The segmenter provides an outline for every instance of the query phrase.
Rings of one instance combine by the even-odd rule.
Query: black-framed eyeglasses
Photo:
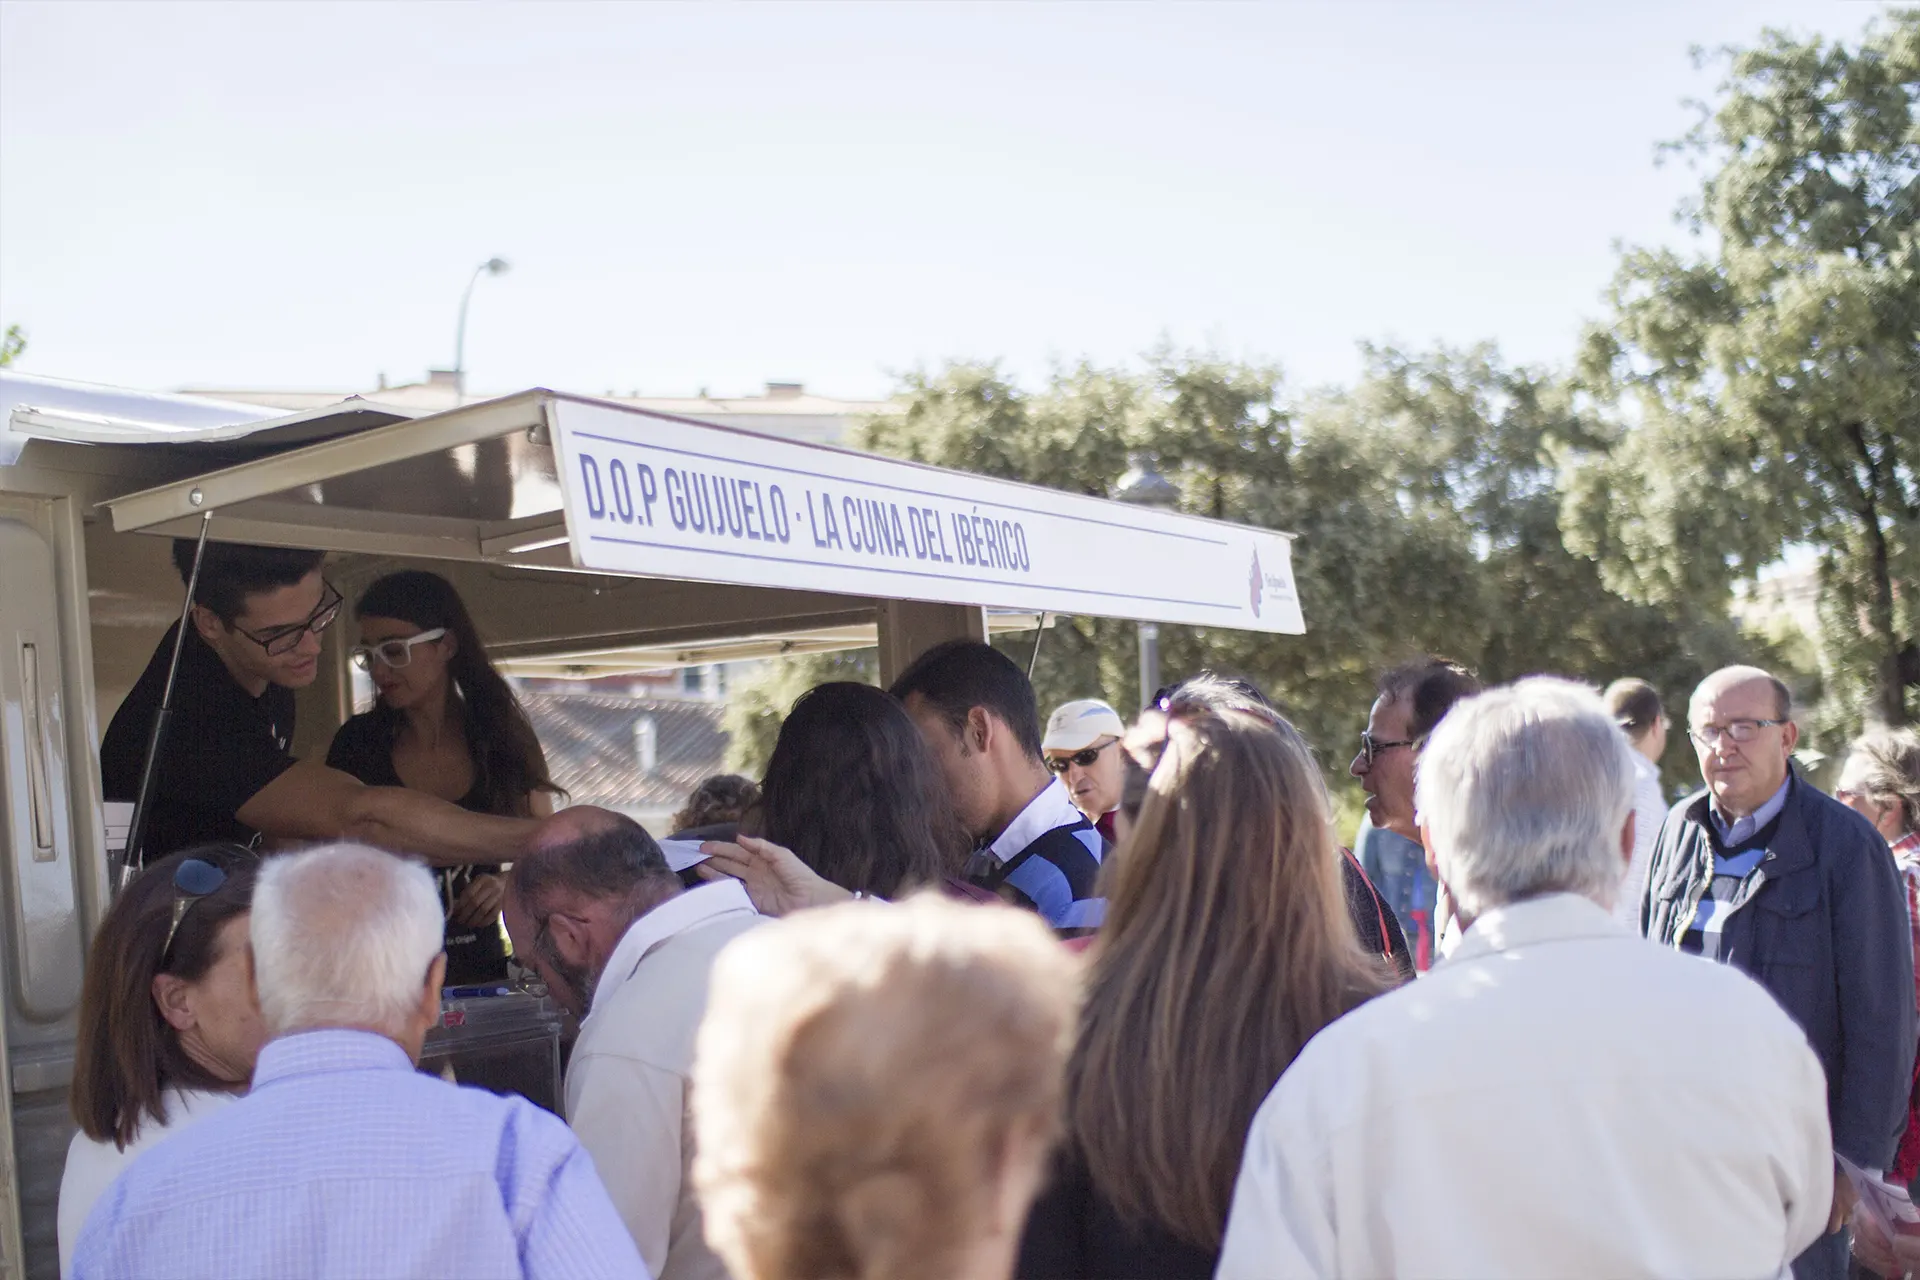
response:
[[[323,598],[305,621],[277,628],[259,634],[237,627],[232,629],[262,647],[269,656],[278,656],[291,651],[299,645],[307,633],[318,635],[335,621],[343,606],[344,598],[339,592],[323,579]]]
[[[171,922],[159,957],[160,968],[164,971],[172,945],[182,920],[197,902],[218,890],[229,878],[225,868],[201,858],[186,858],[176,867],[173,876],[173,885],[175,893]]]
[[[1716,746],[1722,736],[1737,744],[1743,744],[1754,740],[1762,728],[1779,726],[1788,723],[1785,719],[1733,719],[1722,725],[1707,725],[1689,729],[1688,736],[1700,746],[1711,748]]]
[[[1383,741],[1376,739],[1369,731],[1363,731],[1360,736],[1361,744],[1360,754],[1366,767],[1371,767],[1378,755],[1389,749],[1400,747],[1409,747],[1415,745],[1415,740],[1403,740]]]
[[[1105,742],[1095,746],[1091,746],[1064,757],[1047,757],[1046,762],[1047,767],[1056,774],[1063,774],[1071,767],[1089,768],[1096,763],[1102,753],[1118,744],[1119,738],[1110,738]]]

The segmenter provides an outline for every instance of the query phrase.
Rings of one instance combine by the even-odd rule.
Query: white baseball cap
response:
[[[1080,751],[1104,737],[1120,738],[1126,734],[1125,726],[1118,714],[1104,701],[1089,699],[1068,702],[1057,708],[1049,718],[1042,744],[1045,751]]]

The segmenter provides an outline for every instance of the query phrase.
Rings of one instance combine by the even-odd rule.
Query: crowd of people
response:
[[[1905,1188],[1920,1172],[1920,740],[1907,730],[1863,737],[1829,797],[1801,772],[1789,690],[1753,667],[1713,672],[1686,708],[1703,790],[1669,806],[1657,770],[1669,723],[1652,687],[1623,680],[1604,693],[1549,676],[1486,689],[1461,665],[1428,657],[1383,674],[1349,768],[1368,798],[1357,852],[1343,847],[1315,750],[1256,686],[1203,673],[1158,693],[1136,717],[1081,699],[1044,718],[1021,667],[988,645],[958,640],[925,652],[887,688],[826,683],[795,702],[762,777],[704,783],[672,825],[706,857],[684,874],[630,817],[562,801],[451,587],[423,573],[374,584],[355,611],[382,706],[341,731],[327,767],[222,754],[213,798],[172,796],[163,815],[174,844],[137,874],[101,923],[87,973],[60,1230],[63,1272],[75,1276],[646,1276],[682,1280],[1377,1276],[1909,1276],[1920,1261],[1920,1220],[1904,1232]],[[493,910],[517,962],[578,1020],[559,1116],[413,1070],[455,962],[493,968]],[[279,739],[291,731],[278,701],[342,603],[312,565],[245,548],[216,569],[195,625],[194,679],[232,676],[221,707]],[[192,760],[167,758],[162,787],[192,786]]]

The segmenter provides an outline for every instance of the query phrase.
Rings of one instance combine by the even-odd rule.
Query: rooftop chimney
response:
[[[801,397],[804,392],[804,384],[797,382],[770,382],[765,383],[765,398],[772,399],[795,399]]]

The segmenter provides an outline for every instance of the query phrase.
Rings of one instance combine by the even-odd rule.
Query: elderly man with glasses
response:
[[[1790,759],[1799,735],[1786,685],[1757,667],[1731,667],[1713,673],[1693,692],[1688,724],[1706,788],[1669,812],[1654,851],[1642,916],[1646,936],[1659,944],[1737,966],[1765,986],[1805,1032],[1825,1071],[1833,1142],[1837,1155],[1867,1171],[1885,1170],[1903,1131],[1916,1043],[1913,964],[1904,894],[1888,846],[1867,820],[1800,778]],[[1829,1232],[1793,1263],[1797,1280],[1847,1275],[1845,1223],[1853,1203],[1848,1178],[1837,1177]],[[1722,1072],[1727,1089],[1741,1088],[1740,1063],[1700,1064]]]
[[[168,631],[110,723],[100,751],[104,798],[133,803],[149,750],[157,755],[145,840],[128,856],[149,863],[185,847],[212,842],[312,841],[354,836],[443,865],[512,861],[533,829],[530,821],[470,813],[433,796],[399,787],[368,787],[351,775],[292,755],[296,690],[312,685],[318,674],[323,634],[341,613],[342,597],[323,577],[323,552],[210,542],[202,561],[183,638],[177,625]],[[156,740],[155,727],[178,637],[180,656],[167,730]],[[178,539],[173,557],[183,583],[192,579],[195,543]]]

